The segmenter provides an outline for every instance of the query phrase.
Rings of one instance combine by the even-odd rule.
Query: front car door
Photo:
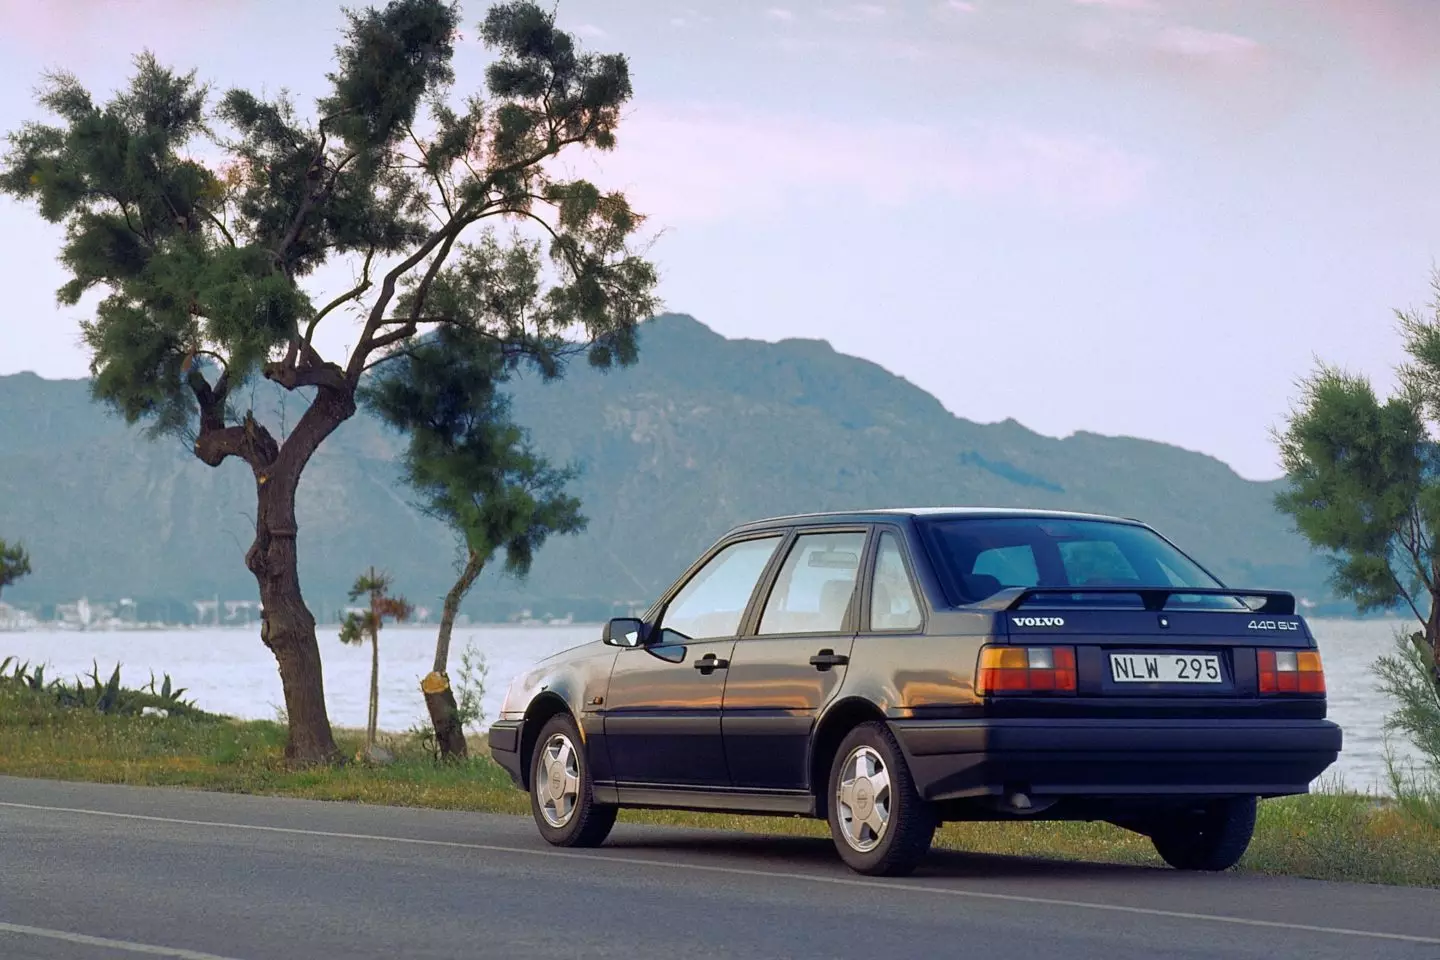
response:
[[[615,661],[604,709],[605,740],[617,785],[724,787],[730,784],[721,735],[721,705],[733,648],[757,587],[783,537],[776,533],[731,541],[718,547],[691,573],[670,590],[650,628],[646,646],[621,650]]]
[[[868,533],[865,528],[800,531],[790,543],[756,619],[754,630],[736,641],[724,693],[722,721],[726,755],[733,784],[740,788],[763,790],[799,790],[807,787],[808,744],[818,712],[834,695],[843,680],[855,632],[857,581]]]

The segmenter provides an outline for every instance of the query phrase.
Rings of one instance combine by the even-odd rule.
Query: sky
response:
[[[1052,437],[1080,430],[1160,440],[1219,457],[1252,480],[1280,476],[1271,430],[1283,424],[1303,377],[1322,360],[1371,377],[1383,392],[1402,353],[1394,310],[1427,307],[1440,241],[1440,124],[1440,4],[1427,0],[709,0],[557,0],[558,21],[594,50],[627,54],[636,91],[612,153],[571,158],[573,172],[625,191],[647,220],[665,308],[690,314],[727,337],[827,339],[837,350],[870,359],[931,393],[956,415],[985,423],[1011,418]],[[220,88],[289,89],[305,108],[322,92],[344,17],[330,0],[0,0],[0,131],[43,117],[32,97],[43,70],[68,69],[103,99],[123,81],[142,48]],[[0,375],[29,369],[46,377],[84,377],[89,360],[77,338],[83,309],[57,307],[59,229],[6,198],[0,201]],[[460,91],[478,90],[487,53],[476,37],[486,4],[469,1],[457,66]]]

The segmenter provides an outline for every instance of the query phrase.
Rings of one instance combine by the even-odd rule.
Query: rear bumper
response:
[[[1274,796],[1307,792],[1310,783],[1337,759],[1343,741],[1341,728],[1329,720],[1145,720],[1103,719],[894,720],[890,722],[921,795],[933,800],[999,795],[1019,790],[1034,796],[1134,796],[1243,795]]]
[[[525,789],[520,752],[522,721],[498,721],[489,728],[488,735],[489,748],[494,759],[509,775],[517,787]]]

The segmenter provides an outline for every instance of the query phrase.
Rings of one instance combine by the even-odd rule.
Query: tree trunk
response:
[[[262,606],[261,638],[276,658],[284,692],[289,734],[285,750],[286,760],[298,764],[325,764],[341,760],[326,709],[322,668],[313,615],[305,604],[299,583],[296,538],[295,498],[301,472],[319,443],[355,411],[354,397],[321,388],[283,447],[276,451],[273,441],[247,417],[245,446],[253,453],[249,458],[257,485],[256,537],[246,556],[246,564],[256,578]],[[197,442],[197,454],[209,461]]]
[[[329,763],[339,759],[325,704],[322,666],[315,631],[315,622],[301,595],[294,560],[294,537],[265,527],[256,542],[268,541],[266,575],[257,575],[262,606],[261,637],[276,658],[284,693],[289,735],[285,750],[285,759],[299,764]],[[289,565],[275,562],[288,554]],[[278,566],[281,571],[277,577],[268,574]]]
[[[484,560],[477,551],[470,548],[467,552],[467,562],[459,577],[447,594],[444,602],[437,640],[433,671],[443,675],[447,675],[448,656],[454,622],[458,614],[459,605],[478,577],[484,565]]]
[[[302,597],[296,571],[294,532],[271,528],[262,520],[256,543],[266,543],[264,573],[257,575],[262,606],[261,637],[276,658],[282,682],[289,733],[285,752],[286,760],[299,764],[330,763],[339,758],[325,703],[322,665],[315,632],[315,622]],[[262,489],[262,519],[266,513],[263,505],[268,498]]]
[[[372,665],[370,681],[369,702],[369,710],[367,728],[367,747],[375,744],[377,736],[378,718],[378,674],[379,670],[378,647],[378,621],[372,625],[371,639],[372,651]]]
[[[467,549],[466,564],[457,580],[447,594],[443,606],[432,673],[422,681],[422,688],[435,732],[437,744],[443,758],[462,759],[468,757],[468,749],[459,715],[457,702],[448,679],[448,656],[454,624],[461,601],[471,588],[484,566],[485,559],[474,549]]]
[[[440,756],[445,759],[460,760],[468,757],[468,747],[460,719],[457,701],[445,675],[438,672],[433,672],[422,681],[422,690],[435,733]]]
[[[1432,669],[1432,681],[1436,690],[1437,697],[1440,697],[1440,596],[1431,596],[1431,609],[1423,637],[1416,636],[1427,649]]]

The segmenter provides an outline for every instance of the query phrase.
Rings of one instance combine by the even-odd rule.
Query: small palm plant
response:
[[[409,618],[413,608],[404,598],[390,595],[393,582],[390,576],[372,567],[357,579],[348,594],[352,602],[364,597],[368,598],[368,610],[348,613],[341,626],[340,641],[350,645],[362,645],[368,637],[372,650],[369,707],[365,746],[365,755],[371,755],[376,745],[378,718],[378,676],[379,670],[378,637],[383,621],[388,618],[396,622],[402,622]]]

